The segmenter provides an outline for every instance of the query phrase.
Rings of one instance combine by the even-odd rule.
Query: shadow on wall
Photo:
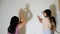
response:
[[[56,7],[53,3],[51,6],[50,4],[50,9],[52,12],[52,16],[56,17],[57,16],[56,13]]]
[[[26,8],[22,9],[24,10],[24,13],[23,14],[26,20],[26,24],[33,16],[29,8],[29,4],[26,4]],[[19,34],[25,34],[26,28],[25,30],[25,25],[24,27],[20,29]]]
[[[52,13],[52,16],[54,16],[56,18],[57,17],[57,14],[56,14],[56,6],[54,4],[50,5],[50,9]],[[56,24],[58,24],[56,23]],[[56,26],[57,26],[57,25]],[[56,29],[57,30],[57,29]]]
[[[58,8],[60,11],[60,0],[58,0]]]

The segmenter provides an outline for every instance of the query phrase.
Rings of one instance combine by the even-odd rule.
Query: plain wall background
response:
[[[31,4],[30,5],[30,9],[33,14],[33,16],[31,20],[26,24],[26,34],[42,34],[43,30],[42,32],[42,25],[39,21],[36,16],[39,15],[42,17],[43,17],[42,14],[43,10],[48,9],[49,8],[51,4],[55,4],[57,9],[57,22],[59,25],[60,19],[60,13],[58,9],[57,2],[57,0],[0,0],[0,34],[7,34],[7,29],[9,25],[10,21],[10,19],[11,17],[16,15],[17,17],[18,15],[18,11],[20,8],[24,8],[27,3]],[[59,28],[58,29],[60,32]]]
[[[56,10],[57,15],[56,19],[57,23],[57,31],[60,32],[60,10],[58,10],[58,0],[55,0]],[[56,31],[55,33],[57,34]],[[60,34],[60,33],[59,32],[59,34]]]

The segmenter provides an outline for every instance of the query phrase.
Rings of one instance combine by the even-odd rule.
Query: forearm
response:
[[[38,20],[42,23],[42,19],[38,16],[37,15]]]
[[[20,30],[25,24],[25,23],[21,23],[19,26]]]
[[[25,24],[26,23],[25,18],[22,18],[20,21],[19,29],[20,28],[22,28]]]

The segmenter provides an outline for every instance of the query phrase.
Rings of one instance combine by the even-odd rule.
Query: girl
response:
[[[43,19],[42,19],[38,16],[37,16],[40,22],[42,23],[43,27],[43,34],[51,34],[51,23],[50,25],[51,17],[51,10],[47,9],[45,10],[44,10],[43,14],[45,18]]]
[[[25,19],[23,15],[21,13],[22,17],[21,15],[20,20],[19,22],[19,18],[15,16],[12,17],[10,23],[9,27],[8,28],[8,34],[18,34],[20,28],[21,29],[25,24]]]
[[[51,17],[51,27],[52,25],[51,30],[51,34],[55,34],[54,33],[56,29],[56,21],[54,17]]]

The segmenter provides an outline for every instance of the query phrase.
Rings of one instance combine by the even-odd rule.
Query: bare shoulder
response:
[[[44,19],[47,21],[50,21],[48,17]]]

